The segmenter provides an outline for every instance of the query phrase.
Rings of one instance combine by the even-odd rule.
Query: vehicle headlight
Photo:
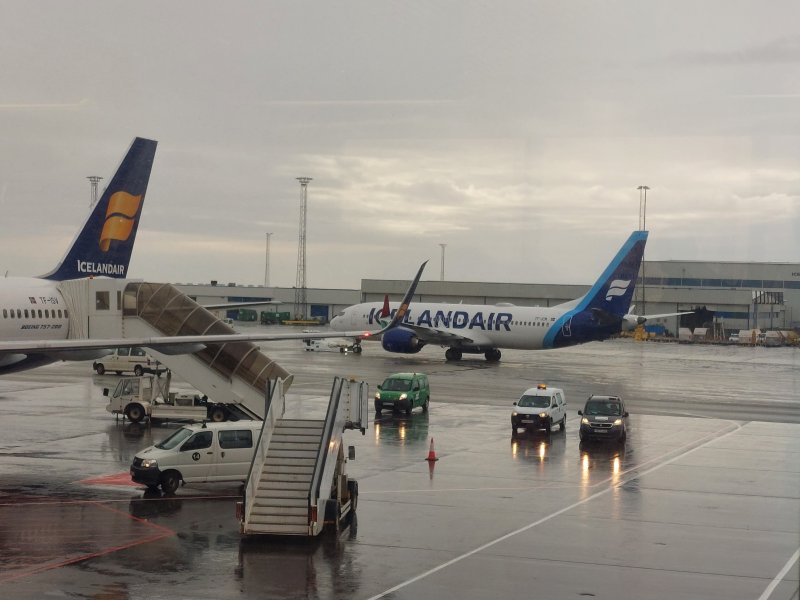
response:
[[[586,424],[587,426],[590,422],[588,418],[587,417],[583,417],[581,420],[581,424]]]
[[[519,414],[516,411],[512,411],[511,416],[513,417],[515,417]]]
[[[157,460],[155,459],[143,459],[141,465],[144,469],[154,468],[158,466],[157,464]]]
[[[407,399],[407,395],[408,394],[404,393],[400,395],[399,400],[405,400]]]
[[[380,392],[376,392],[374,397],[375,399],[376,400],[380,400],[381,398]]]
[[[546,412],[542,412],[537,415],[541,418],[545,418],[549,416],[548,415]]]
[[[619,418],[615,420],[613,424],[616,426],[618,426],[622,425],[622,420],[623,419]]]

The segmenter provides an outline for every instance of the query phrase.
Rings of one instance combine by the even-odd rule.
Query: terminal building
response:
[[[648,326],[660,325],[668,335],[677,335],[679,327],[710,327],[720,336],[744,329],[779,330],[800,329],[800,263],[758,263],[691,261],[644,261],[635,293],[635,314],[657,314],[693,311],[697,313],[647,322]],[[415,301],[478,304],[509,303],[522,306],[553,306],[578,297],[587,292],[591,284],[577,285],[538,283],[493,283],[442,281],[420,281],[415,297]],[[360,290],[307,288],[307,316],[326,322],[345,307],[361,302],[382,302],[386,293],[392,301],[399,301],[409,284],[407,280],[362,279]],[[268,306],[259,310],[294,314],[294,288],[213,284],[177,284],[179,289],[202,304],[257,301],[271,302]]]

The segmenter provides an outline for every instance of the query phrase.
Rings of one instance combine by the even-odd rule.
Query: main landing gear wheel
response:
[[[353,347],[353,352],[357,354],[359,354],[362,352],[362,348],[359,343]]]
[[[501,354],[500,350],[495,348],[496,349],[490,349],[485,352],[485,357],[488,362],[500,362]]]
[[[462,352],[460,350],[453,348],[448,348],[445,354],[446,361],[457,361],[461,360],[462,356]]]

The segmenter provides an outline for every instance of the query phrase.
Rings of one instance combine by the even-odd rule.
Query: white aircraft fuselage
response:
[[[647,231],[635,231],[629,237],[595,283],[583,297],[551,307],[525,307],[506,304],[489,305],[443,304],[410,302],[397,327],[383,333],[382,346],[386,351],[407,354],[419,352],[427,343],[449,348],[446,355],[447,360],[459,360],[463,353],[484,353],[488,361],[500,360],[500,348],[537,350],[562,347],[606,339],[619,332],[629,310],[647,238]],[[393,315],[392,305],[386,299],[383,303],[363,303],[346,308],[332,320],[331,327],[336,331],[371,327]]]

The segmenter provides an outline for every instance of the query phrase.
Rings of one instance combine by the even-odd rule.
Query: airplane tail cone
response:
[[[432,462],[440,460],[436,457],[436,455],[434,447],[434,442],[433,438],[431,438],[430,447],[428,455],[426,459],[428,461]]]

